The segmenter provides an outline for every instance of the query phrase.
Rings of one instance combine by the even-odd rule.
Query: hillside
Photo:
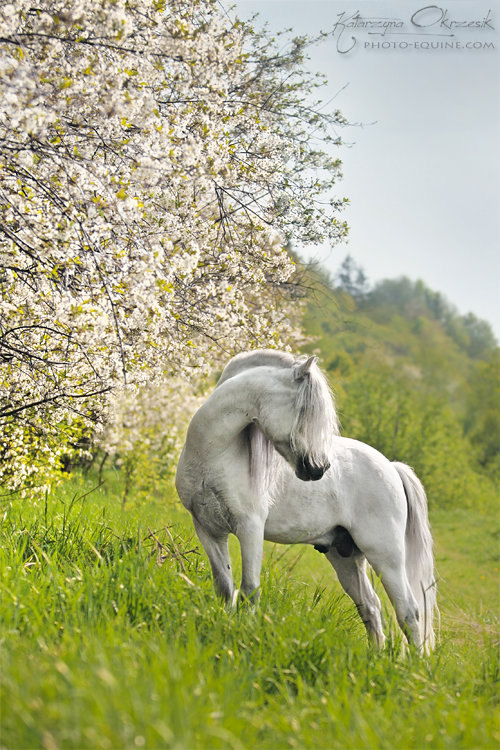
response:
[[[413,282],[406,278],[382,281],[370,288],[362,271],[348,256],[334,280],[318,269],[309,273],[311,289],[304,318],[305,331],[314,339],[309,349],[318,353],[329,375],[336,395],[344,433],[373,445],[390,457],[411,463],[425,481],[432,501],[440,505],[455,504],[459,496],[464,503],[484,504],[491,495],[492,481],[500,477],[500,351],[488,323],[470,314],[462,317],[441,294],[427,288],[422,281]]]

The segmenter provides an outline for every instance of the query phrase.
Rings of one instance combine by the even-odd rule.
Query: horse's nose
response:
[[[321,479],[326,471],[330,468],[330,463],[327,461],[320,465],[311,462],[307,456],[305,456],[300,459],[296,472],[297,477],[304,481],[317,481]]]
[[[320,480],[328,469],[329,468],[329,464],[318,467],[317,466],[310,468],[310,477],[312,481],[315,481]]]

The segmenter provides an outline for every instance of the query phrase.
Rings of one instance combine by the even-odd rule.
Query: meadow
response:
[[[3,503],[1,527],[1,747],[9,750],[74,748],[115,749],[140,747],[178,750],[314,748],[392,749],[415,748],[494,748],[500,740],[498,717],[498,519],[493,506],[484,502],[480,512],[470,507],[430,508],[439,580],[440,636],[434,655],[422,658],[403,647],[389,607],[384,605],[388,643],[383,653],[370,648],[354,606],[341,590],[327,561],[313,549],[297,546],[266,545],[261,604],[257,612],[243,606],[230,614],[221,608],[212,588],[208,562],[193,532],[189,516],[181,507],[172,488],[161,497],[133,497],[123,507],[119,472],[108,471],[100,488],[96,476],[75,474],[38,501],[16,498]],[[231,548],[238,576],[237,547]]]

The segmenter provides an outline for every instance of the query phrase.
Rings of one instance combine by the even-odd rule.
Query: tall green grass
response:
[[[213,592],[207,560],[193,535],[189,517],[169,498],[122,506],[122,491],[109,481],[94,492],[90,480],[72,478],[43,501],[15,500],[4,509],[1,528],[1,746],[10,750],[25,748],[164,748],[173,750],[270,748],[491,748],[500,738],[494,715],[499,673],[495,647],[496,613],[491,517],[474,518],[474,541],[483,540],[489,551],[467,542],[473,518],[465,511],[454,518],[455,530],[451,535],[445,518],[435,518],[434,528],[441,580],[442,627],[440,644],[432,658],[421,658],[402,649],[399,631],[389,622],[388,647],[381,654],[369,648],[355,609],[341,591],[324,558],[310,549],[266,546],[261,605],[256,612],[245,606],[230,614],[221,607]]]

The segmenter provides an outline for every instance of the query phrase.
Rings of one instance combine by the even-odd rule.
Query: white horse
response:
[[[242,560],[241,595],[256,598],[259,590],[264,539],[285,544],[305,543],[324,553],[336,571],[341,584],[356,605],[370,637],[379,647],[384,643],[379,600],[366,573],[367,559],[387,590],[403,632],[418,648],[430,651],[434,645],[433,615],[436,604],[432,539],[428,522],[426,492],[409,466],[391,462],[371,446],[340,436],[332,395],[314,357],[297,360],[288,354],[263,349],[234,357],[226,367],[214,391],[192,418],[177,469],[176,484],[180,499],[192,515],[196,531],[210,561],[216,590],[230,606],[236,599],[228,550],[228,534],[234,533],[240,541]]]

